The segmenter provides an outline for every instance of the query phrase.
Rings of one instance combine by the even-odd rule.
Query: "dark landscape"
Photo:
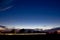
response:
[[[60,27],[55,28],[47,30],[43,30],[39,29],[38,30],[34,29],[9,29],[4,26],[0,26],[0,35],[47,35],[54,34],[58,34],[56,35],[60,34]]]

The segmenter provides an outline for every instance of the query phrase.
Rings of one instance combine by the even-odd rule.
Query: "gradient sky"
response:
[[[33,28],[33,27],[45,27],[45,26],[49,26],[49,27],[59,27],[60,26],[60,0],[14,0],[14,2],[12,4],[10,4],[12,7],[9,9],[7,10],[0,11],[0,23],[1,25],[5,25],[10,27],[10,26],[12,27],[12,26],[16,26],[16,27],[32,27]],[[2,5],[5,5],[7,7],[6,4],[2,4]],[[7,1],[8,2],[8,1]],[[8,4],[9,5],[9,4]],[[12,4],[13,4],[13,5]],[[10,7],[10,6],[9,7]]]

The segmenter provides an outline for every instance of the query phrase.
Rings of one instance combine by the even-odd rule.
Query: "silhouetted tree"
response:
[[[13,29],[9,32],[11,33],[15,33],[15,29]]]
[[[28,30],[28,33],[31,33],[31,30]]]
[[[24,33],[25,31],[25,29],[21,29],[20,31],[19,29],[19,33]]]
[[[33,31],[33,33],[37,33],[37,31]]]

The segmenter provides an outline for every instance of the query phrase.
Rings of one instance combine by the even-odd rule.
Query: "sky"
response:
[[[0,25],[4,25],[10,27],[19,27],[17,28],[22,27],[29,27],[34,28],[35,27],[39,28],[40,27],[47,27],[45,28],[49,27],[47,28],[56,27],[60,27],[60,0],[14,0],[10,1],[12,0],[7,1],[9,0],[4,1],[4,0],[2,1],[4,2],[0,1]]]

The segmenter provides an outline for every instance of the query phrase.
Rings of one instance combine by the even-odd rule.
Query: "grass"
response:
[[[0,35],[46,35],[46,33],[0,33]]]

